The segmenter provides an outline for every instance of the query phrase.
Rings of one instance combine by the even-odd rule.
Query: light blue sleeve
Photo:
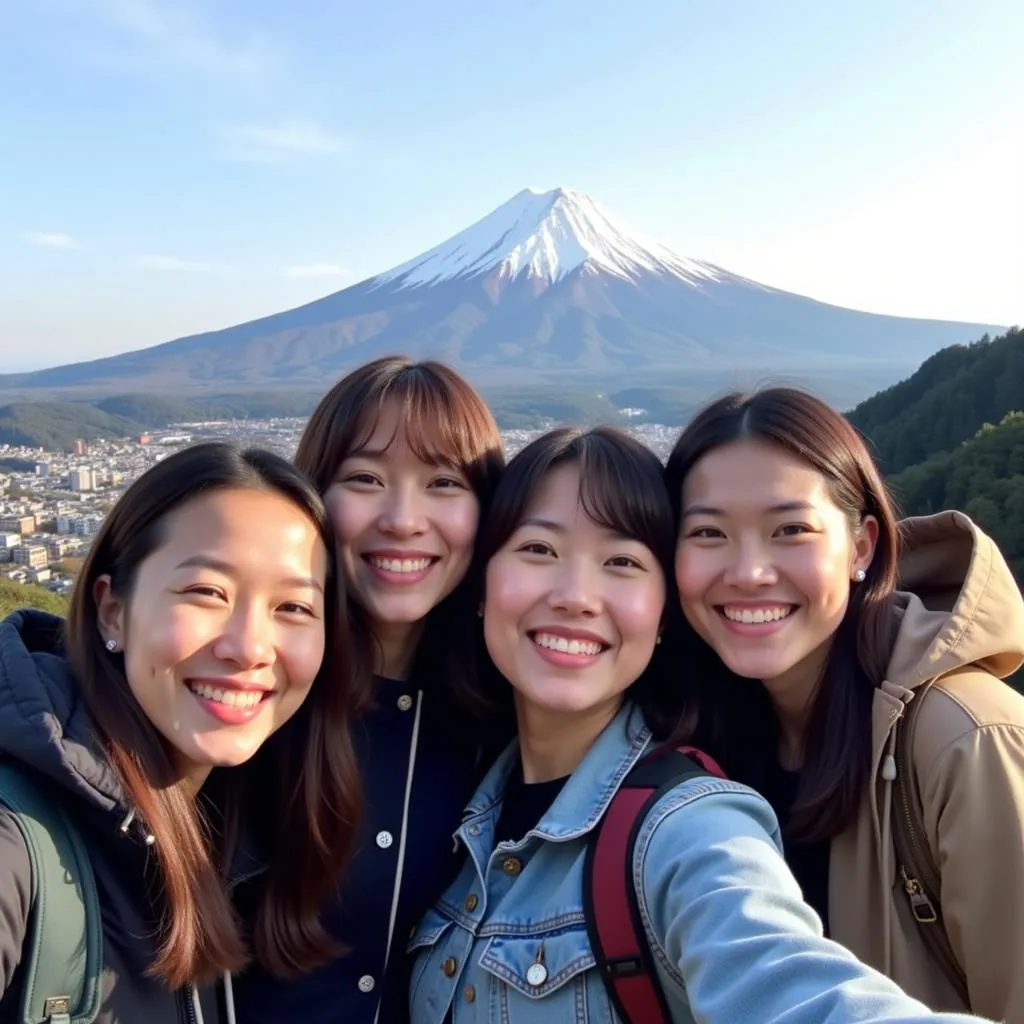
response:
[[[981,1018],[958,1014],[933,1014],[880,973],[864,965],[841,946],[824,938],[820,919],[803,900],[798,886],[779,850],[777,821],[769,805],[757,793],[735,784],[696,779],[677,788],[653,808],[638,837],[635,881],[653,952],[665,973],[682,987],[692,1015],[701,1024],[850,1024],[979,1022]]]

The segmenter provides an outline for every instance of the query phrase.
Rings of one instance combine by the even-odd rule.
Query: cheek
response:
[[[135,668],[149,676],[185,661],[216,638],[219,632],[219,618],[199,608],[177,605],[163,605],[143,606],[133,605],[129,617],[129,629],[126,637],[127,667],[130,680]]]
[[[712,572],[706,554],[686,545],[679,545],[675,559],[675,580],[680,600],[683,604],[695,602],[701,599],[709,581]]]
[[[479,520],[479,502],[474,498],[467,498],[451,503],[453,507],[446,510],[444,515],[438,518],[438,526],[452,554],[467,557],[471,556],[476,537]]]
[[[665,606],[666,592],[664,581],[655,584],[652,582],[617,596],[614,613],[619,625],[619,630],[625,641],[631,640],[654,643],[660,629]]]
[[[312,685],[321,667],[325,652],[325,634],[322,628],[296,629],[281,637],[278,643],[277,653],[288,680],[289,688],[306,690]]]
[[[324,499],[328,516],[339,544],[343,546],[349,544],[364,531],[372,521],[372,510],[364,500],[366,496],[357,496],[331,487],[327,492]]]
[[[831,607],[845,604],[849,594],[850,583],[849,576],[850,552],[848,544],[838,542],[833,544],[820,546],[815,549],[808,549],[804,558],[794,565],[794,575],[803,580],[807,592]]]

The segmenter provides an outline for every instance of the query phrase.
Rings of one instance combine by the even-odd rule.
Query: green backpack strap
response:
[[[29,925],[23,950],[23,987],[20,1024],[93,1024],[99,1011],[101,995],[102,942],[101,919],[96,886],[87,850],[61,807],[30,774],[13,764],[0,761],[0,802],[14,812],[14,819],[24,837],[31,865],[32,899]]]

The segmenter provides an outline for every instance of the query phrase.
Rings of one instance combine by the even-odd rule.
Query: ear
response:
[[[850,569],[851,576],[858,570],[862,570],[866,573],[872,562],[875,554],[880,530],[876,516],[867,515],[864,519],[854,536],[853,559]]]
[[[124,650],[126,607],[122,601],[113,594],[110,575],[105,574],[98,577],[93,586],[93,597],[97,610],[97,627],[104,643],[112,640],[116,642],[119,649]]]

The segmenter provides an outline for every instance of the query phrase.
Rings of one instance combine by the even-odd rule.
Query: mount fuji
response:
[[[940,348],[1003,330],[1000,326],[893,317],[845,309],[762,285],[706,262],[681,256],[626,224],[584,192],[561,188],[548,191],[524,190],[474,224],[408,262],[309,304],[244,324],[106,358],[0,378],[0,387],[108,390],[322,387],[352,366],[379,355],[397,353],[443,359],[483,383],[565,382],[568,371],[574,380],[671,383],[689,376],[740,369],[780,372],[892,367],[892,380]]]

